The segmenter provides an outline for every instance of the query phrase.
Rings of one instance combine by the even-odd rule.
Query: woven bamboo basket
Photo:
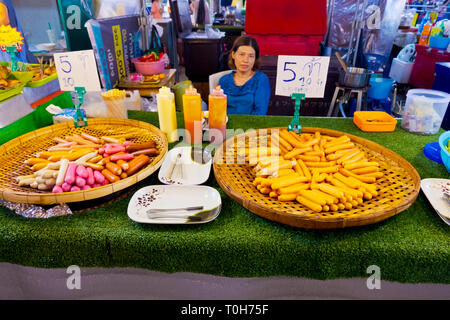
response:
[[[151,124],[135,120],[106,118],[88,119],[88,126],[75,128],[74,122],[66,122],[45,127],[31,132],[16,138],[0,146],[0,182],[0,199],[18,203],[48,205],[62,203],[78,202],[100,198],[111,194],[129,187],[149,176],[161,166],[164,157],[168,150],[168,141],[164,133]],[[140,144],[151,139],[155,141],[159,150],[159,155],[151,158],[151,162],[145,167],[133,175],[117,182],[100,187],[80,191],[59,193],[52,193],[48,191],[42,191],[27,187],[19,187],[15,180],[15,177],[32,173],[31,169],[23,162],[38,152],[46,150],[55,143],[52,138],[81,133],[83,132],[97,137],[133,133],[133,138],[127,139]]]
[[[384,220],[405,210],[415,201],[420,190],[420,176],[411,164],[394,152],[374,142],[355,136],[335,130],[310,127],[302,127],[302,133],[313,133],[317,131],[324,135],[335,136],[347,135],[359,148],[365,152],[369,161],[378,161],[384,176],[377,181],[379,195],[370,200],[366,200],[360,205],[349,210],[323,212],[317,213],[307,208],[296,201],[283,202],[260,193],[252,183],[255,176],[248,164],[244,164],[237,152],[238,142],[247,141],[264,141],[274,129],[279,130],[287,128],[277,128],[261,129],[237,135],[227,140],[215,153],[213,168],[216,179],[223,190],[233,199],[250,211],[264,218],[291,226],[312,229],[335,229],[372,224]]]

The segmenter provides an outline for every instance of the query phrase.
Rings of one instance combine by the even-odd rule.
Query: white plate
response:
[[[152,185],[140,189],[133,195],[129,203],[127,212],[130,219],[136,222],[142,223],[159,224],[199,224],[209,222],[213,220],[219,215],[221,208],[221,198],[219,193],[216,189],[206,186],[187,186],[165,185]],[[163,217],[170,216],[166,218],[152,218],[148,216],[147,211],[151,209],[166,209],[192,207],[198,206],[203,206],[203,210],[193,211],[168,211],[163,213]],[[188,216],[199,217],[198,221],[189,220]]]
[[[158,175],[159,181],[165,184],[190,185],[196,185],[201,184],[208,180],[210,174],[212,162],[212,156],[209,156],[209,161],[203,164],[201,162],[201,158],[196,161],[191,157],[191,146],[184,147],[179,147],[171,149],[166,155],[164,160],[160,168]],[[181,157],[177,165],[174,169],[171,177],[169,180],[170,173],[176,160],[177,156],[181,152]]]
[[[446,224],[450,225],[450,203],[445,197],[443,193],[443,186],[450,183],[449,179],[428,178],[421,180],[421,188],[435,210],[441,218]]]

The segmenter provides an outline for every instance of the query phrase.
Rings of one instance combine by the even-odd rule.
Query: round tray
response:
[[[322,134],[333,136],[347,135],[359,148],[365,152],[369,161],[377,161],[385,176],[377,180],[379,195],[370,200],[366,200],[356,208],[333,212],[324,212],[316,213],[295,201],[282,202],[260,193],[252,183],[255,176],[250,167],[239,159],[236,151],[238,142],[260,140],[270,135],[272,130],[279,130],[287,128],[276,128],[262,129],[237,135],[227,140],[215,153],[213,168],[216,179],[223,190],[233,199],[250,211],[264,218],[291,226],[312,229],[333,229],[372,224],[386,219],[407,209],[416,199],[420,190],[420,176],[411,164],[394,152],[376,143],[359,137],[335,130],[309,127],[302,127],[302,133],[313,133],[318,131]]]
[[[46,205],[85,201],[103,197],[124,189],[146,178],[158,169],[161,165],[164,157],[168,150],[168,144],[167,137],[156,127],[148,123],[135,120],[104,118],[88,119],[88,126],[75,128],[73,121],[53,125],[36,130],[16,138],[0,146],[0,161],[2,165],[0,169],[0,198],[11,202]],[[55,193],[36,190],[29,187],[19,187],[15,180],[16,176],[31,174],[31,169],[23,162],[37,152],[46,150],[55,143],[53,137],[63,137],[67,135],[79,134],[83,132],[97,137],[130,133],[135,133],[134,137],[127,140],[139,143],[153,139],[157,144],[160,154],[155,157],[151,157],[151,163],[132,176],[114,183],[91,189],[73,192]]]

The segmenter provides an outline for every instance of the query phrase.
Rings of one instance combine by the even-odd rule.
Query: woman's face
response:
[[[256,54],[255,51],[252,46],[240,46],[237,50],[236,52],[232,52],[232,57],[234,61],[237,71],[243,72],[247,72],[252,70],[255,62],[256,56],[255,58]]]

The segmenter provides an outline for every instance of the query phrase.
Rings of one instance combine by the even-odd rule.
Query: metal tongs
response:
[[[169,174],[168,179],[171,180],[174,172],[177,167],[178,166],[182,156],[182,155],[181,151],[177,156],[175,162],[173,164]],[[182,180],[183,178],[183,173],[182,162],[180,165],[180,176]]]

